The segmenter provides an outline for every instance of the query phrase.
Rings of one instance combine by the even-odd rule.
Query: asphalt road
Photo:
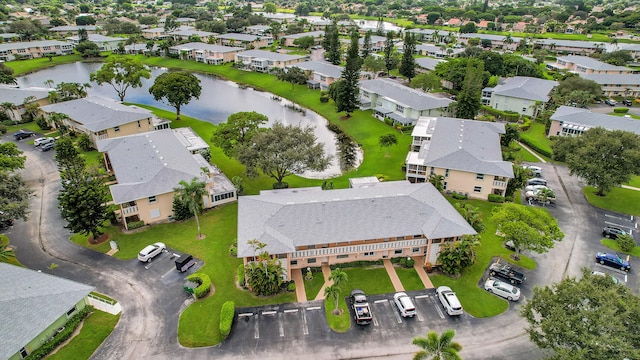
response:
[[[32,202],[30,222],[18,223],[8,231],[18,259],[28,267],[92,285],[99,291],[116,298],[122,305],[123,313],[119,324],[94,355],[93,359],[175,359],[242,358],[281,359],[285,357],[315,359],[351,359],[366,358],[407,359],[418,349],[411,344],[412,337],[425,335],[430,330],[442,331],[452,327],[457,333],[455,340],[463,345],[462,356],[466,359],[539,359],[542,353],[531,344],[525,331],[526,323],[518,314],[518,309],[531,293],[534,284],[546,285],[568,276],[578,276],[582,266],[593,265],[593,249],[601,246],[597,240],[602,215],[587,203],[580,189],[579,179],[569,177],[567,169],[548,164],[538,164],[556,192],[558,205],[551,209],[566,237],[548,253],[532,256],[538,263],[538,268],[528,274],[521,303],[511,304],[508,312],[489,319],[473,318],[467,314],[454,319],[441,315],[430,291],[425,290],[422,298],[415,298],[419,318],[398,322],[389,294],[377,296],[373,310],[379,324],[362,329],[355,326],[343,335],[329,330],[324,319],[322,304],[313,303],[289,304],[256,309],[240,309],[239,312],[253,314],[236,318],[230,338],[216,347],[188,349],[177,344],[178,314],[190,301],[181,289],[181,277],[176,275],[167,276],[169,267],[160,264],[171,262],[161,256],[151,272],[136,260],[122,261],[78,246],[68,241],[70,234],[65,228],[57,207],[56,195],[60,185],[52,152],[42,153],[20,140],[19,145],[28,157],[24,178],[36,189]],[[48,269],[53,262],[60,265],[53,270]],[[7,134],[2,141],[14,141]]]

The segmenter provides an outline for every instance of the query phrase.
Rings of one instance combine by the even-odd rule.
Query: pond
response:
[[[216,124],[223,122],[233,113],[244,111],[254,111],[266,115],[269,119],[268,127],[277,121],[288,125],[311,126],[319,142],[324,144],[325,152],[334,157],[328,169],[322,172],[309,172],[300,175],[312,178],[326,178],[336,176],[341,174],[336,154],[335,134],[328,130],[326,126],[327,120],[310,110],[305,110],[304,114],[286,107],[292,103],[285,99],[274,99],[274,95],[270,93],[241,87],[233,82],[224,80],[211,75],[201,74],[194,74],[201,80],[202,92],[199,100],[192,100],[188,105],[181,107],[181,114]],[[45,82],[52,79],[55,84],[66,82],[91,83],[91,88],[87,90],[90,95],[96,95],[119,100],[115,91],[110,85],[106,84],[99,86],[89,81],[90,73],[97,71],[103,64],[78,62],[58,66],[22,76],[17,79],[20,87],[46,87]],[[143,87],[128,90],[125,98],[126,102],[149,105],[175,112],[174,108],[163,103],[155,101],[148,92],[148,88],[153,84],[153,79],[168,70],[163,68],[153,68],[151,79],[143,79]]]

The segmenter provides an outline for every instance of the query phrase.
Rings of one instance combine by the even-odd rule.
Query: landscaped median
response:
[[[583,192],[590,204],[597,207],[619,213],[640,216],[640,191],[622,188],[614,188],[604,196],[596,195],[597,189],[591,186],[584,186]]]

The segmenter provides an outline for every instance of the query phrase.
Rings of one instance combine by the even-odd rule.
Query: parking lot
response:
[[[137,271],[143,273],[145,277],[152,279],[158,279],[164,284],[170,284],[178,282],[183,283],[187,276],[196,272],[204,263],[199,259],[195,259],[196,263],[186,271],[183,273],[176,269],[175,260],[186,255],[170,248],[168,248],[160,254],[153,258],[150,262],[146,263],[141,262],[136,259],[131,261],[133,268]]]

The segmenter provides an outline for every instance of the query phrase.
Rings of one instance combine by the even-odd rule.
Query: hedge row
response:
[[[500,203],[504,203],[505,201],[505,197],[495,194],[489,194],[488,196],[488,200],[489,202]]]
[[[486,105],[481,105],[481,109],[483,112],[496,117],[496,118],[510,122],[515,122],[519,120],[520,116],[520,114],[516,112],[510,111],[502,111],[498,110]]]
[[[536,145],[526,139],[522,137],[519,140],[533,150],[542,155],[551,158],[553,154],[549,151],[540,148]]]
[[[220,316],[220,322],[219,329],[220,327],[220,332],[225,338],[229,335],[233,321],[235,312],[235,306],[233,301],[228,301],[223,304],[221,309]]]
[[[238,282],[239,286],[240,286],[244,288],[246,286],[245,271],[244,264],[241,264],[238,266],[237,273]]]
[[[70,319],[67,322],[64,326],[64,330],[63,330],[52,338],[54,339],[48,341],[24,358],[27,360],[38,360],[44,358],[61,344],[71,337],[71,336],[75,330],[87,315],[95,309],[91,306],[88,305],[78,312]]]
[[[144,226],[145,225],[144,221],[135,221],[127,223],[128,230],[132,230],[140,228]]]
[[[200,285],[194,290],[194,294],[197,298],[201,298],[207,295],[210,291],[211,286],[211,282],[210,278],[207,274],[203,273],[195,273],[188,276],[187,279],[189,281],[194,281]]]
[[[629,109],[630,108],[614,108],[614,113],[619,113],[623,114],[628,113]]]

